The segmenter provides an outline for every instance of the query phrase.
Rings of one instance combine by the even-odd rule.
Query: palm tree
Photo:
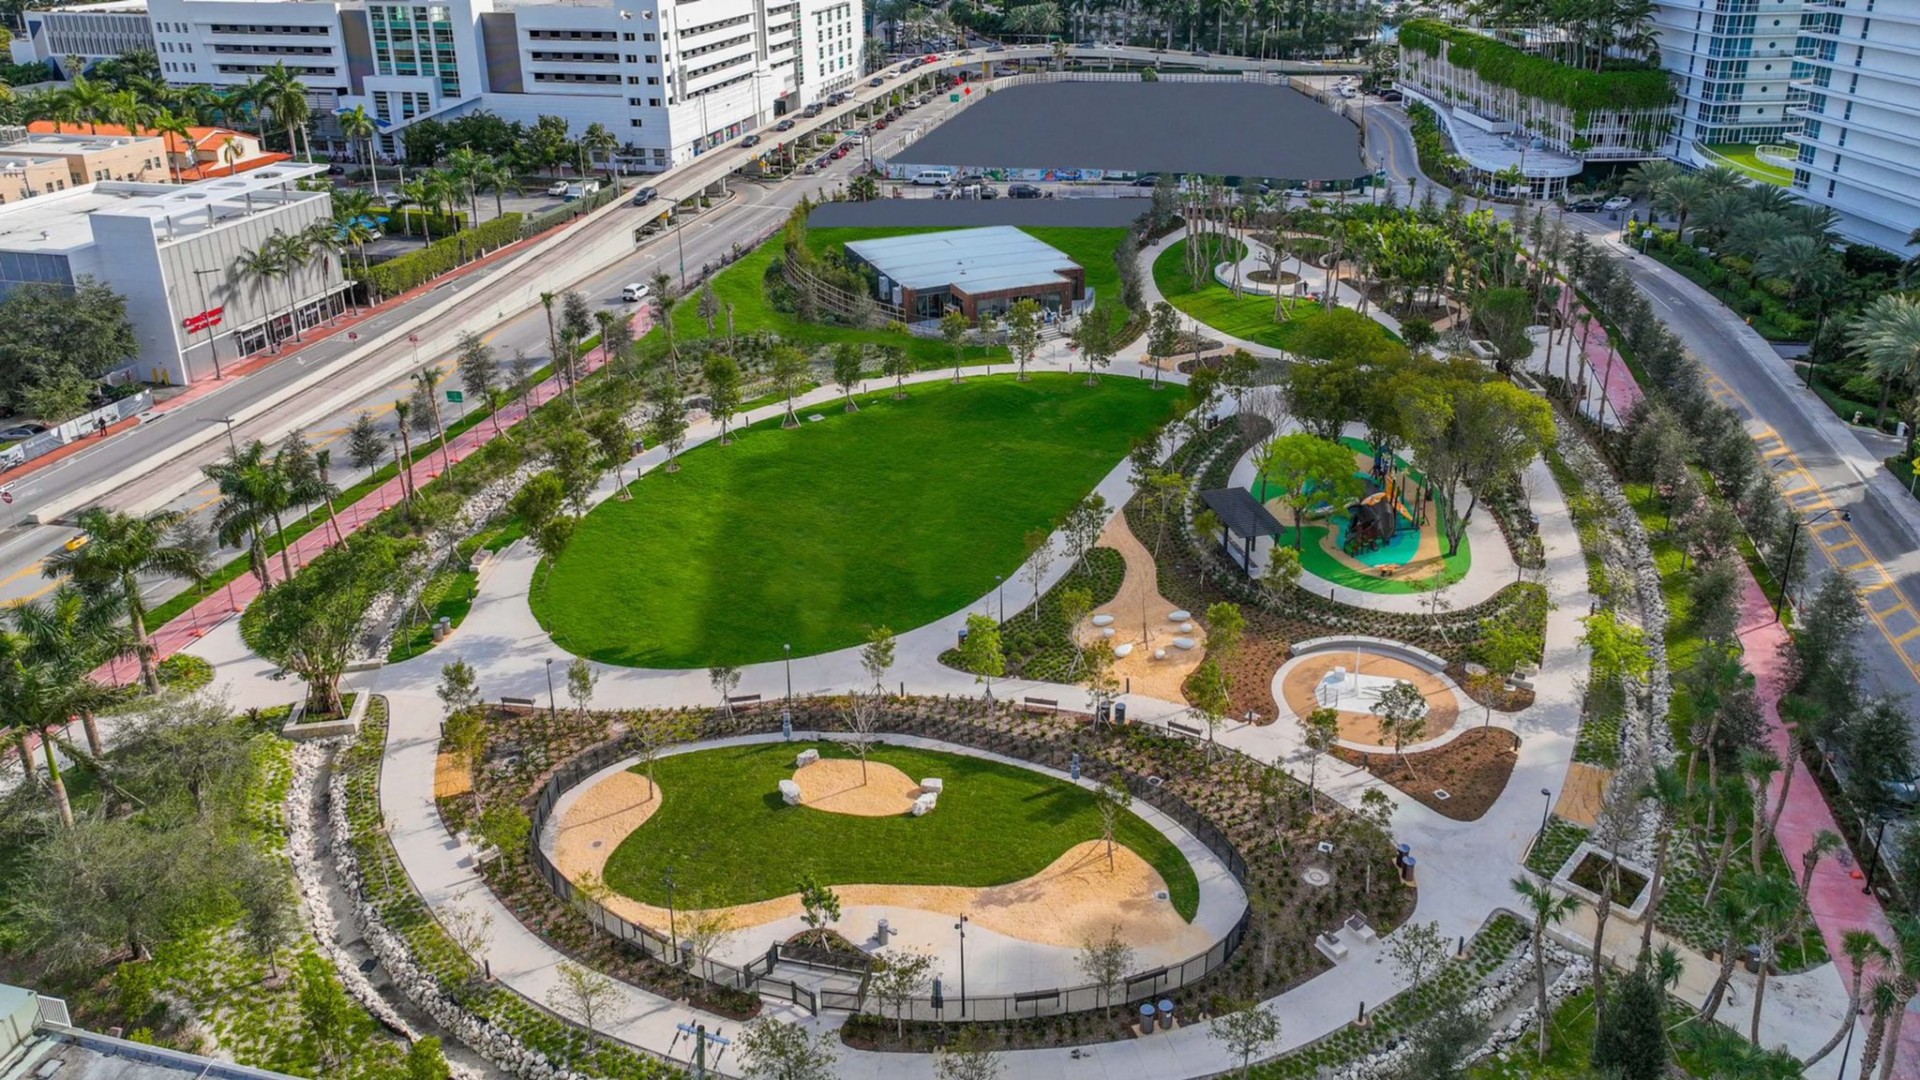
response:
[[[122,606],[133,633],[134,649],[140,663],[143,683],[151,693],[160,691],[153,650],[145,624],[147,608],[138,578],[143,574],[161,574],[200,581],[205,579],[204,558],[198,551],[172,543],[171,535],[184,516],[177,511],[166,511],[143,517],[95,508],[80,512],[76,521],[90,541],[76,549],[56,551],[43,562],[43,573],[48,579],[68,578],[81,587],[109,596]]]
[[[301,154],[300,137],[311,117],[311,110],[304,87],[283,62],[277,62],[264,73],[256,100],[265,105],[272,114],[276,123],[285,129],[289,155]],[[310,145],[305,155],[311,161]]]
[[[1888,400],[1895,382],[1909,382],[1920,370],[1920,304],[1909,297],[1891,294],[1881,294],[1873,299],[1862,312],[1848,323],[1851,333],[1850,350],[1862,358],[1867,371],[1882,384],[1882,392],[1877,412],[1877,422],[1883,421]]]
[[[479,154],[468,147],[463,146],[455,149],[448,155],[448,169],[446,174],[456,198],[465,195],[472,221],[478,222],[477,204],[475,200],[476,189],[473,178],[485,159]]]
[[[445,372],[437,366],[427,365],[412,375],[411,380],[417,395],[428,404],[442,454],[444,469],[450,467],[445,429],[439,408],[436,388],[445,376]]]
[[[1701,1006],[1700,1017],[1709,1021],[1713,1019],[1723,999],[1735,966],[1742,952],[1740,945],[1754,916],[1747,900],[1750,891],[1749,882],[1743,877],[1709,898],[1709,911],[1726,929],[1719,947],[1719,969],[1715,980]]]
[[[502,193],[511,190],[518,191],[513,171],[500,160],[492,158],[483,158],[470,177],[470,181],[476,191],[490,193],[495,197],[497,218],[503,215]]]
[[[1825,241],[1810,235],[1794,234],[1772,238],[1762,249],[1760,256],[1754,263],[1754,271],[1763,278],[1776,279],[1787,286],[1787,300],[1792,304],[1808,293],[1820,289],[1823,283],[1836,276],[1835,259],[1831,248]]]
[[[184,158],[189,165],[194,161],[192,137],[187,119],[183,116],[168,110],[159,110],[151,119],[152,132],[166,140],[166,157],[170,178],[177,183],[180,178],[179,158]],[[178,158],[174,149],[176,138],[179,146]]]
[[[414,494],[412,472],[413,461],[409,433],[409,421],[412,410],[411,402],[402,397],[393,403],[393,408],[403,449],[402,455],[396,464],[403,481],[403,491],[405,499],[411,504]]]
[[[223,543],[236,544],[244,538],[250,540],[253,570],[264,590],[272,586],[264,552],[263,527],[271,521],[275,533],[283,538],[280,553],[284,578],[290,578],[293,572],[285,541],[282,514],[296,504],[291,481],[277,461],[268,457],[264,443],[256,440],[222,460],[202,468],[208,477],[215,481],[223,497],[214,517],[215,532]]]
[[[1699,176],[1683,174],[1670,179],[1661,184],[1651,205],[1660,212],[1672,215],[1676,218],[1675,236],[1684,242],[1687,217],[1713,193],[1711,186]]]
[[[1789,880],[1778,875],[1756,875],[1752,879],[1746,898],[1751,916],[1750,925],[1758,932],[1759,964],[1757,984],[1753,1000],[1749,1038],[1757,1045],[1760,1041],[1760,1020],[1770,973],[1783,934],[1791,925],[1800,903],[1799,892]]]
[[[123,127],[131,135],[137,135],[151,122],[157,111],[153,105],[143,100],[137,91],[128,89],[113,92],[107,95],[103,115],[109,122]]]
[[[337,118],[342,134],[351,141],[362,142],[366,147],[366,160],[371,174],[374,196],[381,195],[373,140],[377,132],[377,123],[363,106],[358,105],[339,113]]]
[[[1878,1080],[1893,1080],[1900,1047],[1900,1034],[1907,1007],[1920,989],[1920,921],[1909,915],[1899,915],[1892,919],[1893,939],[1888,943],[1890,955],[1887,965],[1887,974],[1895,999],[1895,1007],[1889,1020]]]
[[[90,678],[90,673],[103,662],[131,651],[132,640],[129,630],[121,624],[121,612],[113,598],[91,594],[71,584],[61,584],[46,596],[9,607],[13,628],[24,638],[27,648],[23,658],[30,663],[70,663],[74,678]],[[90,753],[97,759],[106,753],[94,707],[79,711]]]
[[[1862,1002],[1862,986],[1869,962],[1883,959],[1889,955],[1885,945],[1870,931],[1855,929],[1846,931],[1843,936],[1843,951],[1852,968],[1849,990],[1849,1004],[1836,1031],[1822,1047],[1805,1060],[1805,1067],[1809,1069],[1834,1050],[1856,1025]]]
[[[82,75],[75,75],[67,88],[60,92],[65,95],[67,108],[75,121],[87,123],[90,133],[97,133],[98,124],[106,118],[111,91],[105,85],[88,79]]]
[[[1547,929],[1565,919],[1577,909],[1578,903],[1574,898],[1561,894],[1547,884],[1538,884],[1525,877],[1516,877],[1510,880],[1512,888],[1519,895],[1533,920],[1532,951],[1536,974],[1538,1026],[1538,1054],[1543,1061],[1548,1048],[1547,962],[1544,953]]]
[[[297,343],[302,340],[299,318],[299,302],[294,280],[296,273],[306,265],[312,254],[311,246],[303,233],[289,234],[277,229],[267,242],[275,247],[281,268],[280,276],[285,285],[289,302],[289,316],[293,339]]]
[[[617,183],[613,167],[613,152],[619,148],[619,139],[598,122],[592,122],[587,128],[580,139],[581,147],[588,154],[590,162],[597,156],[603,160],[607,173],[609,186]]]
[[[269,239],[253,251],[244,253],[236,259],[233,269],[234,276],[261,286],[265,286],[284,272],[284,264],[279,246]],[[278,340],[273,342],[277,349]]]

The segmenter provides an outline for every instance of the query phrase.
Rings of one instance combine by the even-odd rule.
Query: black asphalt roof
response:
[[[1352,179],[1370,172],[1361,160],[1358,127],[1290,88],[1262,83],[1186,82],[1068,82],[1021,85],[993,92],[893,157],[900,164],[962,168],[1038,168],[1189,173],[1311,181]]]
[[[1282,528],[1281,523],[1244,488],[1225,488],[1200,492],[1202,499],[1231,533],[1248,539],[1278,535]]]

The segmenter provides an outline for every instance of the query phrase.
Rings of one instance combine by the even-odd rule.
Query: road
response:
[[[1621,246],[1618,224],[1603,215],[1564,214],[1561,219],[1616,253],[1666,325],[1705,366],[1713,394],[1743,417],[1784,495],[1809,523],[1799,540],[1810,545],[1808,582],[1835,571],[1850,574],[1862,589],[1872,628],[1860,638],[1867,682],[1873,691],[1905,698],[1920,687],[1920,507],[1882,468],[1880,460],[1899,450],[1898,441],[1841,422],[1821,400],[1794,379],[1790,368],[1754,329],[1703,290],[1652,259],[1635,255]],[[1414,199],[1431,189],[1444,201],[1446,192],[1421,176],[1402,112],[1377,103],[1366,110],[1367,152],[1405,186],[1402,197]]]

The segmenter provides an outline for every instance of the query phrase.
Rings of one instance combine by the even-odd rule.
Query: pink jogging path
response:
[[[152,633],[156,660],[162,660],[184,649],[229,618],[243,611],[261,591],[260,581],[250,573],[244,573]],[[297,569],[403,500],[403,479],[399,474],[335,514],[335,528],[323,522],[288,548],[288,557]],[[496,434],[493,417],[448,440],[444,457],[436,440],[423,444],[429,450],[408,471],[415,485],[426,485],[452,462],[458,462],[487,444]],[[530,390],[520,401],[507,405],[497,415],[502,434],[525,419],[529,412],[564,393],[564,383],[557,373]],[[138,678],[138,665],[128,660],[116,660],[93,671],[94,679],[116,685]],[[583,360],[581,377],[601,367],[606,356],[598,347]],[[636,339],[649,329],[650,313],[644,308],[633,317]],[[269,578],[284,581],[281,559],[277,553],[267,559]]]
[[[1574,325],[1582,315],[1590,315],[1591,321],[1585,331],[1584,355],[1591,378],[1599,382],[1614,420],[1623,424],[1625,417],[1644,396],[1626,363],[1613,349],[1608,331],[1599,318],[1583,303],[1578,303],[1571,289],[1564,289],[1559,302],[1563,325]]]

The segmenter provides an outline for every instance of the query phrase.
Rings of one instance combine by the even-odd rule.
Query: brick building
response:
[[[1050,313],[1072,313],[1091,305],[1093,295],[1086,285],[1084,269],[1062,252],[1011,226],[996,226],[903,236],[847,243],[848,263],[872,269],[877,297],[902,309],[913,320],[937,319],[956,307],[972,320],[1001,314],[1021,299],[1032,299]]]

